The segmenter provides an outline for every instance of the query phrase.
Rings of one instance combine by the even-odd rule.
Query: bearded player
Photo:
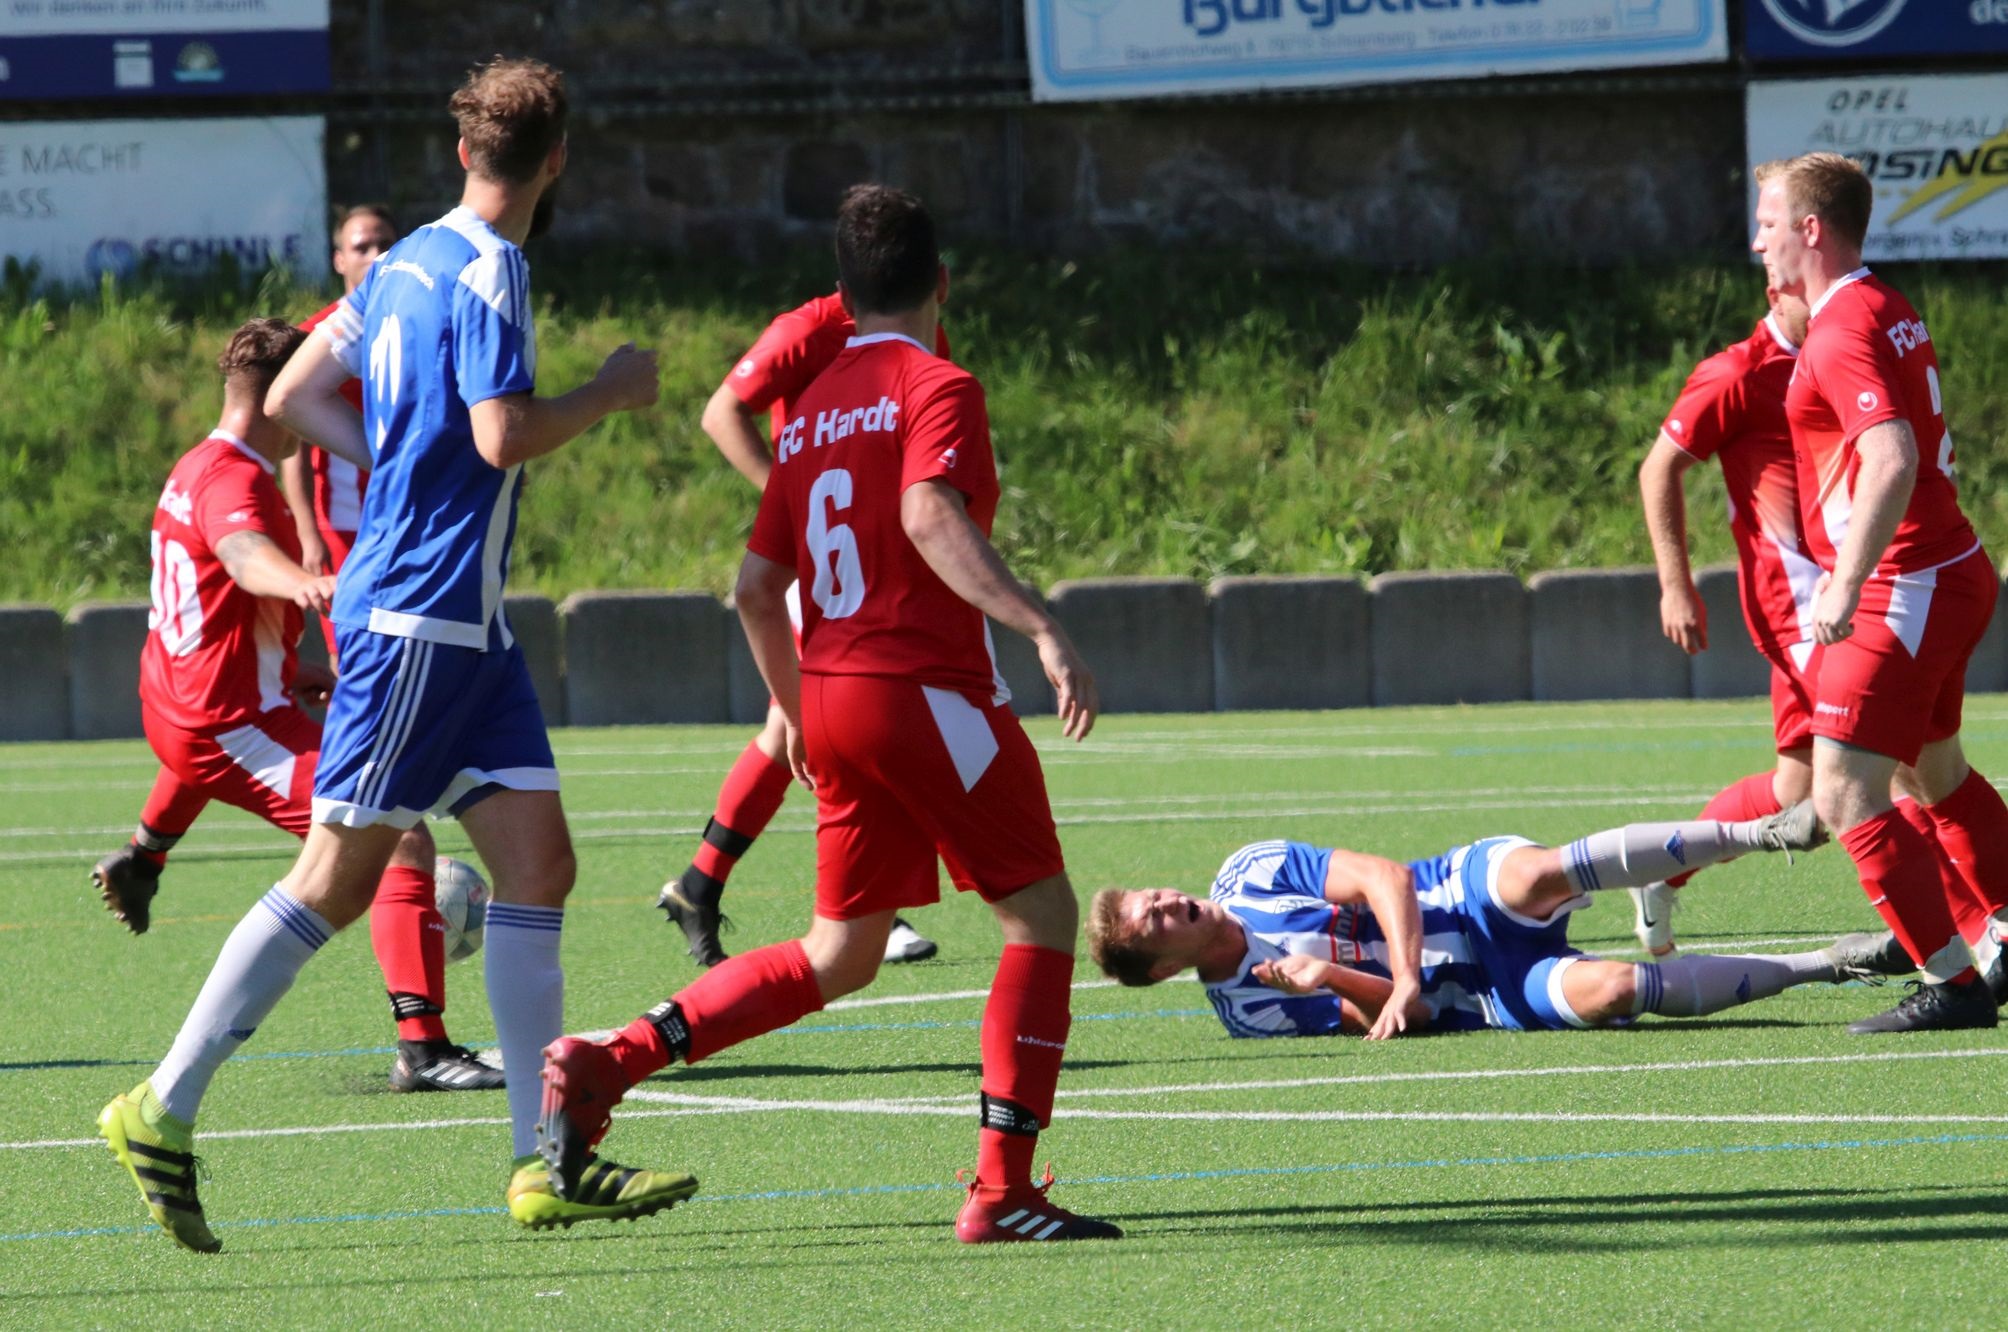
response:
[[[1859,165],[1835,153],[1816,153],[1759,166],[1754,251],[1762,256],[1772,286],[1809,302],[1810,327],[1786,398],[1805,535],[1821,570],[1812,605],[1814,703],[1813,798],[1821,818],[1848,848],[1866,892],[1918,968],[1925,984],[1890,1011],[1851,1025],[1857,1034],[1995,1026],[1998,1006],[1968,939],[1998,950],[1993,932],[2008,905],[2008,805],[1964,757],[1959,740],[1966,664],[1993,614],[2000,580],[1956,500],[1953,443],[1943,417],[1943,388],[1930,333],[1910,303],[1861,264],[1874,190]],[[1937,833],[1937,846],[1893,806],[1892,781],[1917,799]]]
[[[1751,642],[1770,665],[1776,760],[1773,770],[1751,774],[1728,786],[1705,805],[1700,818],[1734,821],[1766,817],[1811,796],[1812,698],[1805,670],[1815,646],[1806,631],[1819,568],[1805,550],[1784,397],[1809,320],[1805,300],[1768,289],[1769,311],[1749,337],[1705,359],[1696,367],[1670,411],[1640,471],[1640,490],[1661,589],[1661,620],[1665,637],[1691,656],[1708,648],[1707,614],[1693,581],[1688,551],[1684,478],[1696,464],[1714,460],[1720,467],[1729,506],[1731,535],[1737,552],[1739,597]],[[1686,871],[1633,890],[1640,942],[1657,958],[1674,952],[1671,918],[1675,891],[1693,875]]]
[[[759,419],[768,415],[776,440],[790,418],[790,405],[844,349],[856,326],[839,293],[819,297],[775,318],[716,390],[704,409],[701,426],[728,462],[760,491],[764,491],[775,461]],[[793,780],[786,753],[783,714],[771,700],[765,725],[729,771],[692,863],[659,891],[657,905],[684,931],[691,957],[706,968],[726,957],[720,945],[721,898],[731,872],[776,814]],[[936,954],[938,947],[896,916],[883,959],[888,962],[922,961]],[[935,354],[946,360],[950,353],[946,329],[936,329]],[[790,612],[799,627],[799,593],[790,590]]]
[[[947,281],[930,216],[914,196],[881,186],[855,186],[842,201],[835,236],[841,292],[858,325],[845,350],[799,399],[780,437],[736,590],[752,653],[783,714],[791,768],[815,789],[818,805],[816,913],[806,937],[733,956],[602,1044],[568,1036],[548,1047],[540,1144],[560,1197],[608,1125],[611,1108],[638,1081],[674,1062],[691,1063],[793,1022],[873,980],[897,912],[938,900],[938,856],[960,890],[976,892],[996,913],[1006,942],[983,1020],[978,1171],[955,1227],[964,1243],[1116,1238],[1120,1230],[1053,1205],[1030,1175],[1039,1131],[1048,1124],[1066,1038],[1078,916],[1036,754],[996,672],[986,616],[1032,638],[1055,690],[1066,734],[1085,738],[1099,709],[1093,681],[1065,632],[1010,574],[988,539],[999,496],[982,388],[972,376],[932,352]],[[804,591],[800,664],[791,637],[785,592],[797,579]]]
[[[305,334],[267,318],[240,327],[218,361],[225,380],[224,414],[207,439],[176,464],[155,512],[152,535],[152,608],[142,660],[140,691],[144,729],[162,765],[129,845],[98,863],[92,875],[107,906],[134,934],[145,934],[169,853],[213,799],[247,810],[300,838],[306,836],[322,727],[299,703],[325,701],[332,680],[323,669],[295,658],[305,609],[326,612],[334,579],[304,568],[297,531],[272,480],[273,468],[295,452],[297,438],[263,412],[263,394]],[[503,1086],[503,1073],[451,1041],[444,1025],[446,998],[443,924],[434,903],[435,845],[422,824],[400,839],[370,905],[372,945],[382,971],[397,1031],[397,1051],[388,1080],[396,1091],[486,1090]]]

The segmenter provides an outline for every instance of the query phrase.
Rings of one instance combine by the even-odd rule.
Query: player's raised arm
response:
[[[505,468],[555,451],[609,415],[651,406],[659,396],[657,352],[625,344],[609,355],[593,379],[566,394],[544,399],[531,393],[505,394],[471,404],[469,411],[476,449],[491,466]]]
[[[909,539],[935,574],[958,596],[997,622],[1033,640],[1048,678],[1054,687],[1065,734],[1079,741],[1089,735],[1100,709],[1095,680],[1062,626],[1018,581],[968,514],[965,496],[946,482],[927,480],[908,487],[901,498],[901,523]]]
[[[728,381],[717,389],[707,403],[701,418],[701,427],[727,461],[759,489],[764,491],[774,460],[760,423],[764,409],[756,409],[743,400]]]
[[[1639,478],[1642,506],[1661,587],[1660,610],[1663,634],[1686,653],[1695,654],[1708,648],[1706,610],[1694,584],[1688,548],[1683,476],[1696,460],[1663,430],[1640,467]]]
[[[1420,995],[1422,921],[1411,870],[1401,863],[1376,856],[1340,849],[1332,851],[1323,897],[1335,905],[1366,905],[1380,924],[1389,945],[1392,1001],[1382,1008],[1367,1038],[1382,1039],[1406,1032]]]
[[[353,377],[353,370],[339,358],[332,343],[324,336],[309,336],[292,356],[268,390],[264,405],[265,413],[309,441],[365,470],[373,468],[375,458],[366,441],[361,414],[341,394],[342,385]]]

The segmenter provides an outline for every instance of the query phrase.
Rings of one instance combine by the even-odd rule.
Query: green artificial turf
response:
[[[1354,1040],[1230,1041],[1190,980],[1146,990],[1081,987],[1056,1120],[1040,1145],[1061,1179],[1055,1199],[1126,1227],[1122,1243],[965,1249],[952,1240],[956,1168],[974,1164],[977,1023],[998,943],[982,904],[957,896],[912,918],[942,946],[936,961],[888,969],[856,1002],[647,1084],[604,1145],[615,1160],[696,1172],[699,1198],[641,1223],[532,1236],[500,1214],[509,1147],[501,1092],[403,1097],[386,1091],[391,1026],[364,930],[338,937],[214,1086],[200,1125],[222,1255],[185,1254],[148,1225],[134,1188],[93,1135],[97,1108],[151,1070],[235,919],[290,863],[290,840],[232,809],[212,809],[175,854],[149,935],[131,939],[97,905],[87,868],[129,832],[154,770],[142,743],[0,747],[0,1001],[10,1015],[0,1065],[0,1327],[137,1326],[1222,1327],[1894,1324],[1991,1327],[2008,1235],[2008,1041],[1994,1031],[1865,1040],[1841,1030],[1899,992],[1811,986],[1711,1020],[1645,1020],[1629,1031]],[[1502,831],[1554,842],[1630,819],[1688,817],[1722,784],[1768,764],[1768,711],[1756,701],[1107,718],[1083,747],[1034,722],[1078,889],[1170,883],[1198,892],[1239,844],[1277,835],[1413,858]],[[686,862],[742,729],[663,728],[561,732],[557,739],[581,867],[564,937],[570,1027],[618,1026],[694,976],[679,939],[649,907],[656,886]],[[1687,947],[1804,948],[1876,923],[1838,848],[1799,858],[1755,857],[1707,873],[1685,894],[1678,926]],[[809,917],[811,802],[798,791],[734,876],[727,899],[736,949],[797,934]],[[1572,920],[1579,946],[1634,957],[1629,899],[1614,893]],[[458,1040],[493,1042],[478,961],[450,971],[448,1023]],[[2008,703],[1972,699],[1966,736],[1977,767],[2008,773]],[[441,849],[467,853],[450,822]]]

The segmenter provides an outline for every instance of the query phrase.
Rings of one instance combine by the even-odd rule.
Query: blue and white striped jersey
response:
[[[339,579],[333,617],[338,625],[479,650],[502,650],[513,642],[502,611],[502,597],[515,525],[521,465],[497,470],[475,450],[468,408],[490,398],[533,391],[535,342],[526,262],[519,248],[498,235],[485,220],[463,206],[409,235],[385,253],[320,328],[344,365],[364,382],[364,424],[376,461],[364,501],[359,536]]]
[[[1246,845],[1227,859],[1208,894],[1243,924],[1249,948],[1233,978],[1205,985],[1209,1000],[1229,1033],[1237,1038],[1337,1034],[1341,1029],[1341,1001],[1335,993],[1289,996],[1252,978],[1250,972],[1260,963],[1288,955],[1311,956],[1384,977],[1390,976],[1388,945],[1379,923],[1365,906],[1334,906],[1323,896],[1332,850],[1281,840]],[[1424,930],[1420,979],[1423,999],[1433,1011],[1431,1026],[1441,1031],[1501,1025],[1491,1018],[1487,982],[1468,936],[1463,904],[1465,860],[1473,848],[1466,846],[1411,864]]]

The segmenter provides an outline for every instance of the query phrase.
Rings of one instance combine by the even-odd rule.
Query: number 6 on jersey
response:
[[[850,470],[838,468],[820,474],[811,488],[805,538],[813,557],[816,571],[811,596],[825,618],[842,619],[854,614],[861,607],[866,589],[856,537],[850,525],[840,523],[833,526],[827,521],[826,508],[843,511],[852,505],[853,484]]]

